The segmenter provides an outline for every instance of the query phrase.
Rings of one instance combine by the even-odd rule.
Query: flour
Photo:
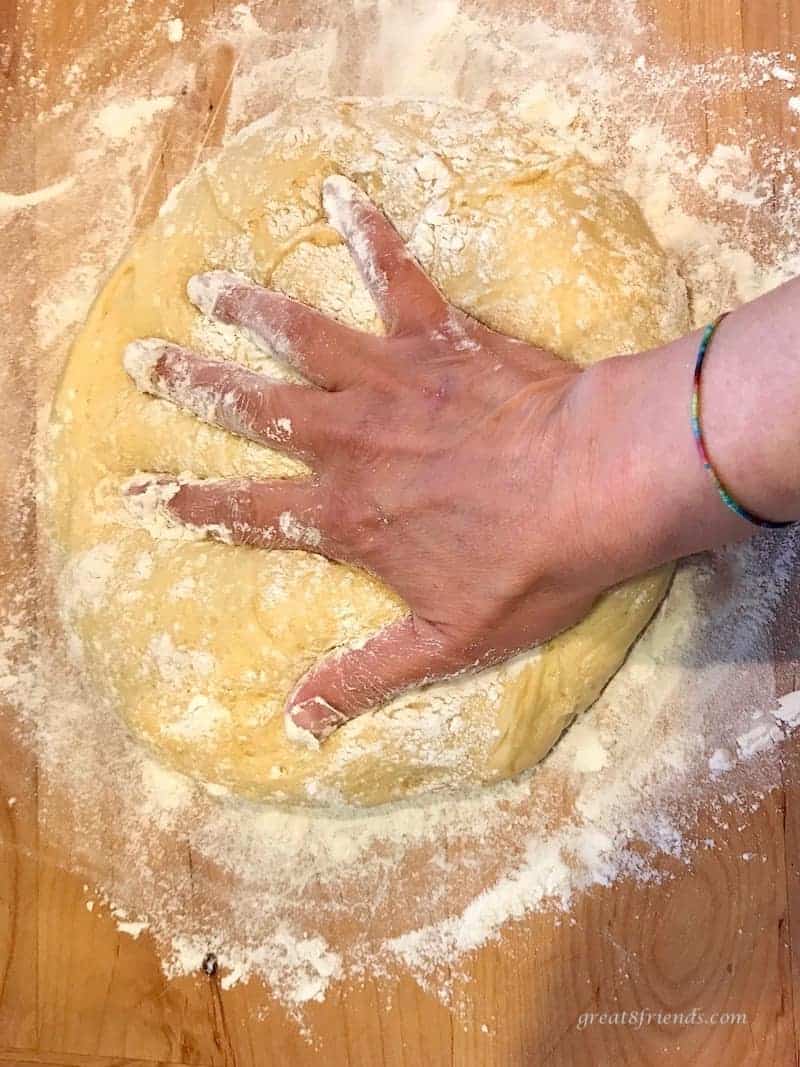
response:
[[[147,473],[136,474],[125,483],[120,503],[130,521],[148,531],[154,540],[191,541],[203,540],[210,537],[229,543],[233,540],[230,530],[218,524],[207,524],[189,525],[179,522],[172,514],[167,506],[179,491],[182,485],[203,484],[188,472],[182,472],[176,479],[164,480],[155,480]],[[122,513],[117,521],[126,521]]]
[[[786,729],[794,729],[800,722],[800,691],[795,691],[780,698],[778,708],[772,711],[773,716],[781,722]]]
[[[174,18],[166,20],[166,30],[167,38],[171,43],[176,44],[182,41],[184,33],[184,28],[183,21],[179,18]]]
[[[117,927],[120,932],[129,935],[133,940],[137,940],[140,935],[147,927],[146,922],[122,921],[117,921]]]
[[[153,639],[148,649],[148,653],[154,667],[165,678],[179,680],[182,675],[206,677],[214,670],[215,662],[212,656],[201,650],[185,648],[176,645],[171,634],[165,633]]]
[[[303,1005],[311,1001],[322,1001],[331,981],[341,976],[341,958],[331,951],[322,938],[305,938],[301,933],[288,927],[280,927],[268,942],[243,949],[239,963],[221,979],[221,988],[227,989],[255,974],[263,975],[273,989],[280,990],[285,1000],[293,1005]],[[206,952],[206,942],[181,939],[176,942],[172,957],[166,963],[165,971],[169,977],[199,971]]]
[[[153,373],[159,360],[165,352],[165,342],[155,338],[147,338],[128,344],[123,353],[123,366],[139,389],[146,392],[155,394],[153,382]]]
[[[302,524],[291,512],[287,511],[280,514],[278,522],[279,528],[284,537],[300,546],[306,546],[313,549],[319,547],[323,539],[319,529]]]
[[[207,315],[212,315],[218,299],[222,293],[239,284],[250,284],[251,280],[245,276],[239,275],[229,271],[218,270],[195,276],[189,279],[187,286],[187,294],[194,304]]]
[[[797,76],[795,72],[786,69],[780,66],[776,65],[771,70],[772,77],[791,86],[795,85],[797,80]]]
[[[72,188],[76,179],[72,176],[68,176],[58,182],[43,188],[23,194],[12,194],[0,191],[0,219],[4,215],[31,208],[57,198]]]
[[[732,754],[727,748],[717,748],[712,753],[708,760],[708,766],[713,775],[721,774],[731,770],[734,766],[734,759]]]
[[[167,818],[170,812],[179,811],[190,803],[193,790],[187,778],[170,770],[157,761],[151,759],[142,761],[140,786],[144,804],[150,798],[157,798],[157,803],[153,805],[153,816],[162,820]]]
[[[578,721],[572,728],[573,733],[577,732],[576,744],[577,749],[573,763],[574,770],[586,774],[594,773],[601,770],[607,765],[609,756],[598,735],[586,721]]]
[[[749,758],[779,742],[787,730],[794,728],[800,721],[800,692],[794,692],[781,698],[777,708],[762,712],[755,713],[752,718],[752,725],[736,738],[736,747],[739,755]]]
[[[115,545],[102,543],[74,558],[65,576],[65,588],[64,601],[68,611],[73,611],[81,607],[96,610],[100,607],[114,580],[118,558],[118,550]]]
[[[27,613],[29,579],[12,580],[0,625],[0,688],[13,710],[21,744],[31,748],[73,827],[64,850],[86,881],[87,908],[107,909],[129,936],[151,933],[170,977],[198,971],[209,951],[218,956],[224,987],[258,977],[293,1011],[322,998],[343,979],[409,973],[440,997],[463,955],[497,936],[508,921],[546,909],[560,922],[577,892],[625,875],[644,880],[659,877],[658,853],[691,862],[694,813],[712,808],[720,789],[742,792],[742,810],[779,781],[780,742],[800,721],[799,693],[777,700],[768,629],[784,603],[800,544],[794,532],[683,565],[669,599],[617,678],[539,769],[497,788],[363,813],[330,815],[262,808],[234,799],[222,781],[200,784],[167,770],[133,742],[115,716],[82,694],[79,679],[52,668],[64,657],[42,637]],[[757,134],[731,134],[710,153],[681,141],[672,121],[692,91],[702,90],[711,112],[726,93],[771,82],[775,91],[795,85],[795,57],[778,54],[712,58],[703,66],[663,59],[630,3],[564,0],[557,13],[481,18],[452,1],[426,6],[382,0],[336,6],[312,28],[296,30],[277,48],[268,4],[239,5],[204,27],[206,43],[232,42],[239,58],[230,93],[225,139],[287,96],[342,94],[437,96],[480,107],[505,108],[529,125],[545,148],[582,151],[634,197],[689,285],[696,324],[786,278],[800,267],[797,152]],[[147,76],[151,94],[143,98],[137,57],[120,73],[115,93],[84,97],[83,61],[66,69],[63,100],[37,116],[37,135],[63,169],[24,183],[3,174],[3,187],[33,190],[0,195],[0,220],[6,233],[34,212],[49,239],[39,261],[15,242],[22,277],[45,277],[32,326],[41,352],[41,403],[48,402],[67,346],[101,282],[138,227],[158,165],[159,137],[195,75],[180,56],[193,35]],[[289,368],[228,327],[197,316],[197,350],[292,379]],[[76,562],[69,588],[80,605],[101,604],[115,573],[114,552],[102,548]],[[315,247],[329,314],[350,306],[356,275],[341,247]],[[226,728],[227,710],[195,692],[167,727],[186,738]],[[154,537],[135,563],[138,580],[148,581],[147,556],[175,525],[167,516],[164,493],[155,488],[130,520]],[[174,671],[202,652],[168,633],[151,650],[147,669]],[[443,698],[438,719],[420,723],[420,741],[445,748],[460,726]],[[219,248],[219,268],[254,274],[244,243]],[[422,258],[443,219],[434,206],[410,239]],[[439,159],[420,155],[414,173],[436,190],[448,180]],[[287,588],[279,583],[252,594],[259,607],[279,611]],[[178,45],[185,31],[177,18],[154,26],[153,35]],[[187,576],[167,592],[175,600],[198,595],[197,580]],[[613,39],[594,28],[600,7],[616,26]],[[438,245],[457,255],[463,235],[454,227]],[[356,30],[373,44],[356,59],[348,46]],[[276,212],[269,225],[290,234],[299,221]],[[766,212],[762,173],[777,175]],[[194,870],[162,857],[179,853],[195,857]],[[375,316],[367,303],[353,312],[359,322]],[[44,84],[44,71],[31,67],[31,87]],[[790,97],[786,109],[800,115],[800,97]],[[397,716],[413,717],[414,706],[399,704]],[[379,151],[392,153],[390,131]]]
[[[201,741],[208,738],[226,724],[230,718],[229,710],[212,698],[202,694],[193,696],[178,718],[162,727],[162,733],[186,741]]]
[[[96,118],[95,123],[100,133],[112,141],[124,140],[130,136],[138,125],[149,121],[160,112],[169,110],[174,105],[174,98],[170,96],[162,96],[149,99],[145,99],[122,104],[115,102],[111,102],[101,109]]]

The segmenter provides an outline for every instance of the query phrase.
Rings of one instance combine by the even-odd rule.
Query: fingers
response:
[[[345,722],[379,705],[412,686],[425,684],[457,672],[463,664],[463,657],[434,626],[411,616],[386,628],[360,647],[327,657],[305,677],[292,695],[286,710],[287,733],[294,739],[312,745],[323,740]]]
[[[334,426],[331,395],[313,388],[285,383],[273,383],[263,376],[231,362],[204,359],[178,346],[156,338],[134,341],[126,347],[123,357],[124,368],[140,390],[179,405],[204,420],[239,435],[272,445],[303,458],[317,455],[325,437],[326,428]]]
[[[324,530],[324,504],[318,486],[309,480],[279,479],[257,481],[248,479],[195,482],[179,482],[159,476],[144,482],[140,480],[128,489],[129,495],[142,497],[153,489],[168,517],[226,543],[284,549],[297,549],[330,555],[334,550]]]
[[[301,303],[257,285],[242,276],[221,270],[194,275],[187,284],[187,296],[204,313],[243,330],[258,347],[269,350],[278,358],[299,370],[309,381],[328,389],[339,389],[362,379],[365,367],[363,335]]]
[[[360,272],[376,303],[389,333],[411,333],[440,321],[447,314],[447,304],[433,283],[413,258],[400,235],[386,217],[353,182],[340,175],[333,175],[324,181],[322,193],[323,205],[330,223],[344,238]]]

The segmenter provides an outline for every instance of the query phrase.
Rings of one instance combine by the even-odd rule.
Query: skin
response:
[[[542,350],[498,334],[449,305],[409,254],[393,226],[355,186],[338,176],[325,183],[322,204],[346,242],[387,326],[384,338],[353,331],[290,299],[223,272],[197,276],[189,282],[188,293],[205,313],[245,329],[302,373],[309,386],[278,383],[229,363],[207,360],[167,342],[146,341],[149,360],[143,381],[141,346],[129,346],[125,359],[139,386],[233,432],[298,456],[312,468],[312,477],[269,481],[218,481],[178,487],[166,507],[181,523],[219,526],[235,544],[309,550],[368,569],[400,594],[411,609],[407,617],[373,636],[363,647],[327,657],[299,682],[285,709],[292,722],[321,741],[345,721],[381,704],[402,690],[506,659],[580,620],[601,592],[630,576],[680,556],[751,536],[756,529],[726,509],[698,460],[687,414],[699,334],[637,356],[618,357],[584,371]],[[716,468],[744,506],[772,520],[800,518],[800,333],[795,325],[800,294],[797,281],[732,315],[721,328],[703,374],[703,424]],[[753,374],[754,357],[770,356],[771,376]]]

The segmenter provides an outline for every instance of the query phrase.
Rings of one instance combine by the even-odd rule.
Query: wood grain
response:
[[[258,982],[223,992],[216,977],[199,975],[167,983],[150,940],[120,935],[103,907],[88,913],[80,878],[71,871],[69,854],[50,845],[64,836],[57,805],[11,732],[3,727],[0,737],[4,759],[0,804],[0,1064],[90,1067],[193,1065],[208,1067],[306,1067],[499,1067],[615,1065],[786,1065],[800,1062],[800,742],[787,745],[783,786],[764,797],[746,819],[733,807],[727,820],[701,818],[697,833],[718,847],[700,850],[689,866],[664,858],[660,884],[619,883],[583,894],[569,916],[536,915],[506,928],[500,940],[475,953],[454,983],[452,1005],[447,1008],[408,979],[347,987],[307,1012],[313,1045]],[[30,131],[30,151],[0,165],[22,191],[53,180],[50,159],[37,158],[32,112],[58,102],[64,72],[78,54],[95,55],[94,86],[111,85],[123,57],[103,0],[0,2],[0,65],[3,127]],[[137,228],[149,220],[173,184],[220,141],[236,55],[224,44],[204,53],[191,33],[215,8],[214,0],[184,0],[168,10],[184,19],[195,75],[151,157],[138,195]],[[800,7],[795,0],[645,0],[641,11],[657,27],[663,49],[702,62],[730,50],[800,49]],[[704,150],[736,131],[757,129],[791,144],[798,141],[778,85],[733,92],[713,105],[700,99],[679,119]],[[644,1010],[656,1012],[745,1012],[747,1024],[577,1027],[581,1013]],[[0,439],[0,476],[19,468],[33,435],[31,389],[21,380],[12,391],[15,432]],[[0,517],[0,581],[8,582],[32,564],[33,529],[22,538]],[[796,620],[788,620],[778,642],[785,691],[799,687]],[[35,227],[28,217],[12,221],[14,245],[36,255],[72,255],[71,249],[37,248]],[[48,76],[32,93],[23,83],[19,58],[28,47]],[[4,321],[14,322],[20,344],[36,351],[27,318],[0,298]],[[162,16],[160,0],[140,0],[131,16],[130,33]],[[284,29],[298,17],[290,0],[275,0],[275,27]],[[141,72],[159,61],[162,45],[154,45]]]

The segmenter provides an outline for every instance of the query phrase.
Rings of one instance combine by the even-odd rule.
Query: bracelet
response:
[[[736,501],[719,477],[708,455],[701,425],[701,394],[700,390],[703,365],[713,339],[720,325],[730,313],[726,311],[705,329],[698,353],[695,369],[691,409],[691,419],[692,429],[701,460],[725,505],[741,518],[756,526],[769,529],[784,529],[794,525],[794,522],[775,522],[763,519],[749,511]]]

